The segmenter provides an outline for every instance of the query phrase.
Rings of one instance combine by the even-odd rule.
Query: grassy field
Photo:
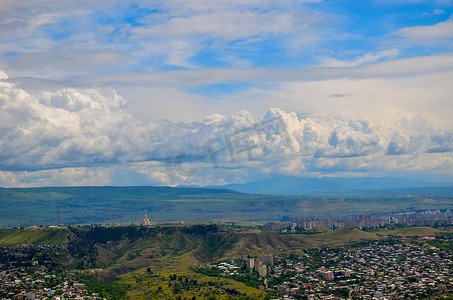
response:
[[[40,244],[53,245],[65,245],[68,241],[68,233],[69,233],[67,229],[51,229],[39,230],[27,229],[15,228],[13,229],[0,229],[0,245],[17,244],[24,246]]]
[[[392,236],[407,237],[411,237],[415,236],[417,237],[430,236],[434,236],[440,232],[442,232],[439,230],[434,228],[428,227],[407,227],[409,228],[404,228],[387,231],[382,231],[381,234],[385,236]]]
[[[129,287],[124,299],[177,299],[179,296],[183,299],[192,299],[194,296],[198,299],[232,299],[232,293],[237,293],[237,295],[251,299],[264,299],[265,293],[230,279],[209,277],[192,271],[191,268],[199,264],[195,259],[192,252],[176,257],[163,268],[154,266],[120,276],[118,283]],[[178,279],[173,281],[170,277],[176,275]]]

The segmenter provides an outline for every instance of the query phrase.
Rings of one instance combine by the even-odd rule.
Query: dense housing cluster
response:
[[[360,299],[404,299],[427,298],[449,294],[453,293],[453,257],[452,253],[421,243],[406,243],[396,239],[357,243],[354,248],[335,248],[313,249],[309,250],[302,256],[292,255],[286,258],[276,257],[272,262],[267,264],[267,274],[249,268],[251,259],[246,259],[213,265],[211,269],[218,270],[217,274],[247,283],[252,283],[271,294],[290,299],[316,299],[333,297]],[[251,275],[255,276],[254,280],[250,279]]]
[[[55,275],[45,269],[15,269],[5,269],[0,271],[0,299],[87,299],[102,299],[96,294],[89,293],[84,284],[61,275]]]
[[[53,268],[58,260],[61,259],[60,254],[64,251],[61,246],[53,245],[36,245],[38,246],[20,247],[0,247],[0,299],[101,299],[98,294],[94,294],[89,292],[84,284],[76,281],[61,273]]]

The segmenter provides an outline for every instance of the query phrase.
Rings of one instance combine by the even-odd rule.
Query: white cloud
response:
[[[428,11],[424,13],[422,14],[424,15],[433,15],[444,14],[445,12],[444,10],[440,9],[433,9]]]
[[[268,68],[262,67],[247,69],[224,68],[220,67],[210,68],[202,68],[191,70],[182,70],[139,72],[118,73],[112,74],[89,76],[80,76],[73,78],[64,83],[84,86],[91,83],[100,86],[112,86],[110,85],[141,87],[147,86],[168,87],[193,87],[212,84],[227,83],[265,83],[324,80],[335,79],[393,78],[398,77],[409,77],[434,73],[445,73],[453,70],[453,53],[448,52],[443,54],[406,58],[395,59],[371,64],[357,65],[341,68],[322,66],[308,66],[297,69],[287,68]],[[393,51],[373,54],[383,58],[387,55],[397,54]],[[343,66],[349,62],[341,62]],[[20,83],[20,77],[17,82]]]
[[[446,20],[448,21],[441,22],[434,25],[426,26],[419,26],[407,27],[400,30],[395,33],[398,35],[416,40],[430,39],[443,38],[453,38],[453,20]]]
[[[128,114],[122,111],[125,101],[112,90],[81,90],[67,89],[58,91],[54,93],[44,93],[37,95],[32,95],[8,83],[0,82],[1,98],[1,112],[9,118],[10,122],[2,124],[2,131],[0,145],[2,156],[2,166],[8,168],[38,168],[46,168],[52,166],[83,165],[92,163],[114,161],[127,157],[132,150],[129,143],[121,139],[123,135],[126,140],[141,130],[140,123],[136,121]],[[123,128],[127,123],[129,127],[126,136]],[[137,143],[134,147],[141,145]]]
[[[82,0],[56,4],[50,1],[42,0],[26,4],[3,0],[0,15],[0,53],[7,53],[8,57],[0,57],[7,70],[15,75],[31,75],[54,79],[78,74],[99,73],[112,70],[112,63],[115,68],[124,70],[153,68],[149,61],[158,61],[162,64],[174,65],[190,68],[195,67],[190,59],[202,50],[209,51],[238,48],[245,49],[248,44],[262,41],[266,39],[296,41],[291,35],[297,34],[298,44],[313,44],[322,30],[318,30],[315,24],[324,24],[326,21],[323,14],[305,7],[302,2],[319,2],[311,1],[230,1],[142,1],[135,3],[120,0],[107,2],[95,0],[89,2]],[[137,15],[133,20],[128,19],[127,11],[132,7]],[[289,48],[293,47],[291,43],[282,43]]]
[[[262,117],[243,111],[227,116],[217,114],[210,116],[199,122],[178,122],[164,121],[149,123],[137,121],[124,110],[125,100],[112,90],[87,90],[65,89],[39,94],[30,94],[7,82],[0,81],[0,109],[2,116],[0,124],[1,186],[116,184],[162,184],[167,176],[168,166],[174,172],[179,183],[207,185],[249,180],[271,173],[300,175],[323,172],[358,172],[427,171],[451,173],[452,161],[450,157],[453,150],[453,131],[439,129],[423,119],[404,119],[397,123],[376,123],[358,116],[345,115],[339,116],[298,117],[294,112],[288,113],[279,109],[271,109]],[[165,159],[170,155],[173,162],[178,155],[183,154],[180,164],[165,166]],[[180,170],[196,170],[187,173]]]
[[[0,71],[0,163],[2,171],[0,183],[6,186],[42,184],[102,184],[129,181],[162,183],[167,175],[162,161],[169,155],[186,154],[184,168],[197,168],[197,173],[184,179],[186,183],[203,184],[236,181],[271,173],[294,174],[324,172],[391,172],[400,168],[404,170],[451,172],[452,161],[449,157],[453,148],[451,85],[453,80],[452,19],[430,26],[417,26],[404,28],[376,39],[391,39],[377,49],[353,51],[355,58],[338,60],[329,49],[312,49],[306,60],[322,56],[321,65],[303,67],[253,68],[257,60],[253,54],[262,50],[267,61],[272,57],[288,59],[274,65],[291,65],[293,57],[303,57],[306,50],[333,37],[337,41],[345,37],[358,39],[330,27],[338,18],[302,4],[320,1],[292,1],[250,0],[218,1],[200,0],[138,1],[134,12],[141,10],[142,16],[131,23],[127,14],[130,1],[113,1],[83,0],[53,3],[47,0],[37,0],[32,3],[5,0],[0,11],[0,62],[14,78],[8,78]],[[249,137],[253,143],[265,142],[266,148],[244,149],[236,154],[234,163],[225,138],[241,128],[247,128],[262,121],[268,107],[282,108],[267,113],[267,119],[281,113],[285,118],[289,136],[274,135]],[[422,57],[395,59],[414,46],[441,48],[446,53]],[[218,156],[219,168],[213,169],[208,156],[198,161],[200,148],[217,138]],[[212,64],[230,67],[197,69],[196,55],[214,55]],[[233,86],[233,90],[210,95],[204,91],[217,84]],[[162,71],[164,64],[188,68],[184,70]],[[431,120],[432,124],[417,119],[418,114]],[[428,13],[439,14],[445,12],[438,8]],[[295,65],[307,64],[298,58]],[[274,46],[279,49],[276,54],[271,53]]]
[[[439,52],[443,51],[447,52],[451,50],[453,45],[453,20],[451,16],[448,20],[437,23],[433,25],[413,26],[400,29],[390,33],[382,43],[384,47],[399,48],[403,53],[407,49],[417,49],[417,47],[421,47],[426,50],[436,49],[433,51]]]
[[[437,5],[444,5],[448,6],[452,4],[453,4],[453,1],[451,0],[401,0],[397,1],[387,0],[375,0],[373,1],[380,4],[391,5],[397,5],[397,6],[408,3],[434,3]]]
[[[240,13],[236,11],[222,11],[216,10],[217,13],[210,12],[206,14],[200,15],[180,17],[173,17],[163,24],[153,25],[146,27],[133,28],[132,32],[140,36],[163,36],[167,37],[172,35],[180,37],[189,36],[205,36],[209,38],[216,38],[231,41],[259,36],[276,35],[294,32],[296,29],[296,21],[292,14],[278,12],[262,13],[254,13],[249,11]]]
[[[320,60],[322,66],[331,67],[353,67],[376,62],[384,58],[394,58],[399,55],[399,51],[396,49],[387,50],[381,51],[377,53],[367,53],[361,56],[349,61],[342,60],[331,58],[321,58]]]
[[[195,120],[201,120],[207,115],[216,113],[233,114],[240,110],[247,110],[255,114],[263,114],[268,107],[278,107],[304,115],[311,114],[327,115],[331,114],[354,113],[375,121],[391,123],[396,119],[421,115],[433,121],[436,126],[447,129],[453,128],[450,113],[453,109],[450,97],[451,92],[450,83],[453,79],[453,54],[448,54],[400,59],[352,67],[307,67],[299,69],[270,68],[237,69],[219,68],[109,74],[97,76],[82,76],[60,81],[48,81],[30,78],[10,78],[8,82],[13,82],[30,92],[43,89],[55,90],[66,85],[71,85],[77,88],[89,85],[109,87],[115,86],[121,95],[129,100],[125,110],[135,117],[145,122],[153,122],[163,119],[189,122]],[[204,86],[219,84],[231,84],[234,88],[237,83],[247,83],[245,86],[233,91],[209,96],[203,94]],[[185,88],[198,88],[198,92]]]
[[[447,83],[452,80],[452,73],[441,73],[421,76],[381,79],[377,78],[361,79],[336,79],[313,81],[298,81],[282,84],[276,89],[254,91],[260,96],[255,96],[256,102],[263,106],[279,106],[286,110],[299,112],[303,114],[322,115],[329,115],[341,113],[349,113],[366,116],[372,120],[392,124],[394,120],[406,117],[412,118],[417,115],[422,115],[431,119],[439,126],[447,129],[452,128],[452,122],[449,116],[453,108],[448,96],[450,89]]]

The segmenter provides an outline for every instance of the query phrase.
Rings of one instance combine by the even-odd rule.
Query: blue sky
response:
[[[212,168],[208,161],[185,161],[198,170],[196,175],[178,177],[178,184],[208,185],[250,181],[276,175],[315,176],[379,176],[412,174],[452,178],[453,124],[452,118],[453,46],[453,1],[389,0],[357,1],[236,0],[228,1],[192,0],[116,1],[84,0],[65,2],[40,0],[29,3],[5,0],[0,9],[1,120],[0,125],[0,186],[139,184],[171,184],[163,161],[184,152],[197,158],[197,149],[213,138],[224,142],[229,133],[258,124],[277,111],[289,123],[291,142],[268,136],[266,152],[256,151],[237,165],[228,163],[228,155],[219,154],[220,168]]]
[[[58,62],[52,62],[51,51],[59,47],[65,47],[79,54],[114,53],[124,60],[107,60],[95,68],[79,69],[82,74],[102,74],[114,72],[126,72],[223,67],[243,68],[272,67],[298,68],[309,65],[318,65],[323,58],[333,58],[343,60],[353,60],[370,53],[377,53],[387,50],[398,50],[397,59],[450,51],[450,36],[434,37],[426,43],[426,37],[418,38],[423,30],[434,30],[445,22],[450,24],[453,10],[451,1],[280,1],[276,3],[269,1],[227,1],[217,2],[197,1],[193,2],[177,1],[162,2],[158,1],[131,2],[125,1],[114,1],[107,3],[95,1],[88,10],[84,1],[76,1],[72,4],[53,5],[41,0],[34,5],[9,3],[3,8],[4,42],[2,52],[3,64],[11,74],[21,70],[34,68],[11,59],[38,52],[44,55],[55,68]],[[73,70],[64,70],[65,77],[74,76]],[[412,30],[408,37],[401,30]]]

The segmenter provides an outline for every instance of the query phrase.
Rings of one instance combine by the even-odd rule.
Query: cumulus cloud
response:
[[[0,146],[2,159],[1,165],[5,168],[22,168],[27,169],[96,163],[116,161],[128,156],[133,150],[129,139],[134,139],[134,147],[140,146],[140,139],[135,139],[136,134],[140,135],[141,125],[121,109],[126,101],[112,90],[83,90],[65,89],[52,93],[46,92],[35,95],[30,94],[9,83],[0,82],[0,104],[2,117]],[[127,125],[127,132],[123,131]]]
[[[326,172],[390,172],[399,168],[407,170],[438,170],[451,173],[451,153],[452,149],[451,88],[453,64],[451,19],[447,20],[449,11],[443,0],[435,1],[418,24],[414,15],[410,24],[424,25],[408,27],[403,18],[391,26],[393,32],[389,34],[388,10],[381,10],[375,4],[403,5],[394,1],[376,1],[367,8],[376,9],[375,20],[364,22],[353,6],[339,10],[327,3],[311,4],[322,0],[243,0],[221,1],[199,0],[108,1],[94,0],[59,1],[37,0],[32,2],[4,0],[0,12],[0,63],[12,78],[0,71],[0,171],[0,185],[62,184],[161,183],[168,179],[169,167],[182,182],[204,185],[247,180],[267,173],[298,174]],[[417,114],[430,118],[435,125],[416,118]],[[367,27],[370,23],[385,25]]]
[[[4,80],[8,78],[2,71],[0,83],[0,179],[3,185],[38,185],[43,183],[42,178],[47,178],[49,183],[74,185],[86,184],[89,177],[93,184],[150,183],[156,184],[171,183],[181,180],[188,184],[218,184],[244,180],[252,180],[255,175],[272,173],[300,175],[322,172],[391,172],[395,170],[438,170],[451,173],[452,161],[450,157],[453,150],[453,130],[439,130],[424,119],[404,119],[394,124],[376,123],[358,116],[340,115],[300,117],[295,113],[273,108],[263,115],[255,115],[247,111],[241,111],[231,115],[214,114],[198,122],[181,122],[163,121],[148,123],[136,120],[125,110],[126,100],[111,89],[63,89],[53,92],[29,93]]]

